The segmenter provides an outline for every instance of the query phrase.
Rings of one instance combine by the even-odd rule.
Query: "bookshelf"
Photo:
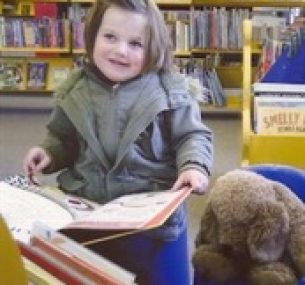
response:
[[[73,66],[73,62],[71,56],[70,23],[64,14],[68,4],[68,0],[39,1],[27,0],[20,0],[14,1],[0,0],[0,67],[0,93],[14,93],[18,94],[29,93],[44,93],[52,91],[55,79],[51,77],[57,70],[63,74],[62,70],[71,70]],[[33,85],[33,79],[34,69],[39,66],[36,76],[37,87]]]
[[[193,0],[190,9],[194,16],[192,20],[195,28],[191,28],[192,32],[191,47],[191,56],[198,59],[203,58],[213,58],[217,59],[212,64],[212,70],[214,68],[225,92],[226,105],[222,106],[202,106],[203,111],[211,112],[212,108],[217,113],[230,114],[241,114],[242,90],[242,57],[243,53],[242,49],[243,45],[242,40],[242,19],[251,17],[251,13],[252,5],[248,5],[249,1],[223,1]],[[202,41],[198,40],[202,35],[200,29],[196,30],[196,26],[206,26],[206,24],[199,25],[197,19],[202,22],[202,17],[205,24],[207,21],[210,25],[208,31],[203,32],[203,36],[208,38]],[[254,61],[258,62],[261,51],[260,44],[254,44],[251,51],[254,56]],[[256,63],[253,64],[253,79],[256,72]]]
[[[24,87],[15,89],[9,88],[2,88],[0,82],[0,93],[5,93],[15,91],[19,94],[26,92],[44,92],[49,93],[53,90],[52,81],[48,71],[58,67],[62,64],[62,69],[69,69],[74,67],[74,58],[80,57],[84,52],[83,47],[75,47],[73,41],[73,24],[67,15],[69,8],[75,4],[79,4],[83,7],[90,7],[94,0],[42,0],[38,1],[32,0],[17,0],[14,9],[9,12],[4,8],[9,1],[7,0],[0,0],[0,18],[11,18],[32,19],[34,12],[34,7],[35,3],[45,3],[56,4],[60,9],[65,11],[62,17],[66,22],[64,32],[64,43],[59,47],[32,47],[28,46],[16,47],[1,46],[0,40],[0,50],[1,60],[7,61],[14,60],[14,56],[22,57],[25,65],[23,69]],[[222,84],[225,88],[242,89],[242,75],[243,71],[242,62],[242,48],[203,48],[191,47],[186,50],[176,50],[174,53],[176,58],[181,59],[200,59],[208,57],[218,57],[227,62],[216,67],[216,71]],[[185,10],[191,12],[204,7],[231,8],[251,8],[257,6],[284,6],[282,1],[274,1],[258,0],[254,1],[218,0],[214,1],[208,0],[177,0],[173,1],[167,0],[155,0],[163,11],[178,10],[178,11]],[[48,67],[45,88],[35,90],[27,88],[28,75],[27,72],[28,68],[27,66],[28,62],[37,58],[41,61],[45,61]],[[242,94],[239,95],[227,97],[227,106],[214,108],[218,112],[223,109],[227,113],[241,113],[241,102]],[[253,45],[250,51],[257,59],[261,52],[259,45]],[[305,1],[290,1],[291,6],[300,6],[300,2],[305,6]],[[207,106],[203,105],[201,110],[211,112],[214,106]],[[232,58],[234,58],[233,64],[229,64]],[[26,16],[21,11],[28,11]],[[253,69],[251,74],[255,74],[255,69]],[[24,6],[29,5],[29,7]]]
[[[243,94],[242,117],[242,159],[241,164],[245,166],[253,164],[269,163],[289,165],[305,169],[305,161],[302,156],[305,146],[305,136],[301,133],[279,134],[258,134],[254,132],[252,127],[253,109],[253,94],[251,88],[251,31],[252,33],[251,21],[244,21],[244,37],[243,60]],[[297,6],[305,5],[305,1],[299,1]],[[286,2],[286,5],[295,5],[294,1]]]

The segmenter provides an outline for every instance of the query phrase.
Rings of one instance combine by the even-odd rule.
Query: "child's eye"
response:
[[[143,44],[141,42],[137,41],[131,41],[130,44],[131,46],[136,47],[141,47],[139,48],[143,47]]]
[[[105,38],[111,40],[115,39],[115,36],[114,35],[109,33],[105,33],[104,36]]]

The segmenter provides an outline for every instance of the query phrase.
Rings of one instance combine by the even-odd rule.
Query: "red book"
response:
[[[34,235],[31,239],[31,244],[34,249],[38,248],[43,251],[49,256],[51,256],[65,264],[69,264],[69,267],[76,270],[83,275],[87,277],[91,280],[96,284],[111,285],[121,285],[123,284],[121,280],[117,280],[105,271],[101,267],[99,268],[93,264],[86,262],[78,257],[77,254],[73,254],[68,252],[63,249],[56,246],[56,240],[54,244]]]
[[[35,1],[34,8],[34,14],[36,18],[39,17],[45,16],[53,18],[56,18],[58,15],[58,8],[56,3],[55,3],[36,2]]]
[[[78,285],[91,284],[95,284],[91,280],[70,267],[69,265],[59,261],[51,256],[41,249],[32,247],[21,242],[18,242],[18,244],[21,254],[60,280],[68,284]]]

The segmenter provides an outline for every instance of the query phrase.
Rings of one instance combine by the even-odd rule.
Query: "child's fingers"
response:
[[[31,183],[36,186],[41,186],[41,184],[37,178],[33,173],[30,173],[28,176],[28,178],[30,182]]]

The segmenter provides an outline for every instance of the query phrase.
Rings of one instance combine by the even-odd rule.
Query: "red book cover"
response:
[[[57,3],[47,2],[49,3],[43,2],[34,2],[34,17],[36,18],[40,18],[44,17],[56,19],[59,16]],[[57,55],[58,54],[40,52],[36,54],[38,58],[39,57],[56,57]]]
[[[77,257],[77,256],[67,252],[64,250],[57,247],[53,244],[34,235],[31,239],[31,243],[32,247],[41,249],[42,250],[49,255],[66,264],[69,264],[69,267],[76,270],[85,276],[89,277],[92,280],[97,284],[110,285],[120,285],[123,284],[119,281],[114,280],[111,276],[101,268],[98,268],[93,265],[86,262]]]
[[[46,16],[52,18],[56,18],[58,15],[58,8],[56,3],[35,2],[34,5],[34,15],[37,19],[39,17]]]
[[[69,265],[59,262],[55,259],[50,256],[44,251],[37,249],[39,248],[34,248],[21,242],[17,242],[22,255],[41,267],[48,272],[60,280],[68,284],[79,285],[90,284],[94,284],[89,279],[82,276],[76,271],[72,270]]]

